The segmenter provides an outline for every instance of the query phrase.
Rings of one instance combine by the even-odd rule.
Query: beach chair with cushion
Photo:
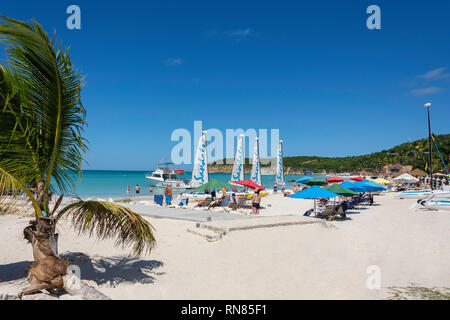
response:
[[[222,200],[222,207],[227,207],[230,202],[230,198],[226,197]]]
[[[210,197],[206,198],[203,202],[201,202],[194,207],[205,207],[209,208],[210,205],[212,201],[212,197]]]
[[[342,205],[340,206],[339,207],[336,213],[340,215],[340,216],[344,221],[346,218],[346,214],[342,206]]]
[[[222,199],[220,198],[215,200],[214,200],[209,204],[208,209],[208,210],[215,207],[221,207],[222,205]]]
[[[328,220],[334,220],[334,217],[336,213],[336,208],[335,210],[334,206],[327,206],[323,212],[319,212],[317,215],[317,217],[322,218]]]
[[[238,200],[237,207],[240,208],[244,208],[246,203],[246,197],[244,196],[242,196],[238,198]]]

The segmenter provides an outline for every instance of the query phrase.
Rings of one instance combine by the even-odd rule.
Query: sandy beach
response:
[[[284,199],[274,195],[264,198],[263,205],[271,202],[271,207],[261,210],[262,217],[230,220],[214,219],[209,224],[218,226],[256,224],[266,221],[300,221],[297,224],[231,231],[215,241],[208,241],[204,238],[187,230],[198,230],[196,221],[153,217],[146,217],[156,229],[157,247],[150,254],[137,259],[128,256],[129,250],[115,247],[113,240],[99,240],[75,233],[67,220],[59,225],[59,253],[81,267],[81,277],[113,299],[385,299],[393,296],[393,287],[406,287],[411,285],[429,288],[450,288],[450,215],[444,212],[416,212],[409,209],[415,200],[398,200],[388,194],[375,197],[375,205],[348,212],[348,220],[327,222],[317,218],[300,216],[304,208],[311,207],[311,200]],[[0,216],[0,294],[15,294],[28,285],[23,274],[32,258],[31,246],[23,240],[22,230],[29,219],[13,215]],[[369,276],[367,267],[377,265],[381,273],[381,289],[368,289],[366,282]],[[133,210],[146,212],[145,205],[134,205]],[[214,216],[214,212],[206,214]]]

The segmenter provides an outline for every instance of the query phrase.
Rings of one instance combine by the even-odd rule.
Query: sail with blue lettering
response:
[[[239,140],[238,141],[233,168],[231,176],[231,181],[241,181],[245,180],[244,177],[244,135],[241,135]]]
[[[261,172],[260,162],[259,153],[259,140],[260,139],[256,138],[255,141],[252,164],[251,179],[252,181],[261,186],[262,185]]]
[[[191,187],[198,187],[208,182],[209,180],[208,167],[207,154],[206,131],[204,131],[199,141],[196,154],[194,161],[194,165],[192,174]]]
[[[276,163],[276,177],[275,181],[280,187],[280,185],[283,186],[285,185],[284,177],[283,162],[283,158],[282,145],[283,141],[281,139],[280,141],[277,154]]]

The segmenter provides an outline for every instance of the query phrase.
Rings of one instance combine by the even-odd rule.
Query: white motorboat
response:
[[[146,174],[146,178],[152,181],[152,182],[155,187],[159,187],[164,188],[171,184],[172,188],[173,189],[178,191],[183,190],[190,189],[189,180],[180,178],[177,175],[184,174],[184,170],[174,170],[169,167],[174,164],[171,162],[165,162],[163,163],[159,163],[157,168],[154,172]]]

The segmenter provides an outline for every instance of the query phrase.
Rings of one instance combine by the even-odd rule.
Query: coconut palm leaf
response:
[[[122,247],[129,245],[133,245],[133,254],[139,255],[145,252],[150,252],[156,243],[153,233],[154,229],[151,224],[140,216],[129,209],[113,203],[93,200],[87,201],[80,200],[67,206],[60,211],[57,217],[58,221],[64,214],[73,214],[72,219],[75,227],[81,233],[87,233],[91,236],[96,235],[101,239],[116,237],[115,245],[122,245]]]
[[[24,156],[30,161],[25,176],[45,182],[44,193],[48,193],[51,187],[50,182],[54,181],[60,190],[64,192],[72,189],[75,182],[75,173],[80,173],[83,155],[87,149],[85,141],[81,136],[85,126],[85,111],[81,103],[80,92],[83,85],[83,77],[73,68],[68,51],[55,43],[35,20],[28,23],[18,21],[4,16],[0,16],[0,40],[5,44],[8,61],[9,70],[4,72],[3,78],[14,79],[14,87],[8,87],[8,81],[4,81],[2,102],[8,102],[3,107],[3,113],[9,115],[7,131],[0,133],[2,153],[7,155],[6,159],[2,157],[0,167],[7,167],[9,172],[18,172],[23,169]],[[7,144],[6,139],[11,137],[11,143]],[[15,99],[21,103],[13,103]]]

